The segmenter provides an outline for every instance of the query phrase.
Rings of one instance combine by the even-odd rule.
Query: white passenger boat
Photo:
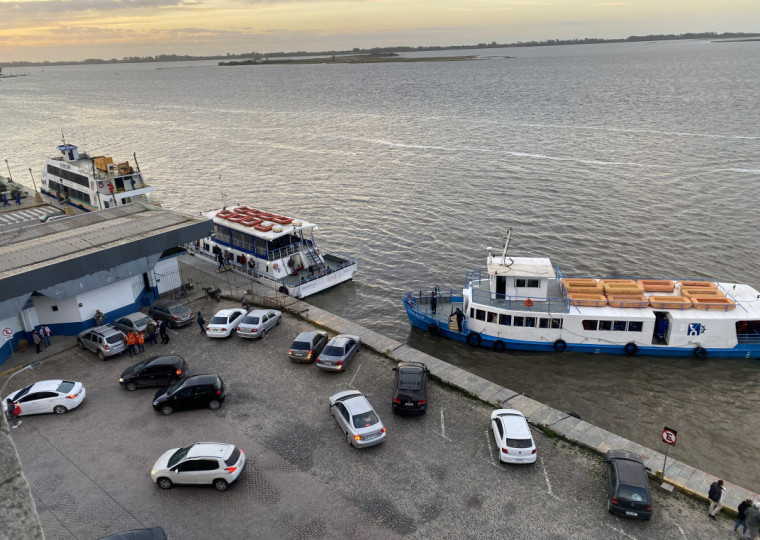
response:
[[[306,297],[351,279],[357,268],[357,261],[352,258],[320,251],[313,237],[317,225],[301,220],[243,206],[201,213],[206,217],[213,220],[214,227],[212,236],[198,241],[189,247],[191,253],[218,261],[219,254],[223,257],[224,267],[269,282],[281,292],[299,298]]]
[[[42,173],[42,194],[63,203],[85,211],[93,211],[135,202],[151,203],[149,197],[155,188],[146,183],[134,154],[135,168],[127,161],[115,163],[111,156],[90,156],[85,153],[80,153],[77,146],[65,142],[57,147],[61,155],[48,159]]]
[[[468,271],[461,295],[458,291],[442,292],[438,289],[406,293],[403,298],[404,307],[413,326],[441,336],[500,351],[505,349],[680,356],[693,355],[698,358],[717,357],[760,357],[760,292],[749,285],[708,280],[574,277],[566,276],[546,258],[511,257],[507,255],[509,234],[502,255],[494,255],[490,247],[486,268]],[[461,308],[461,329],[454,312]],[[432,309],[433,290],[436,297],[436,310]]]

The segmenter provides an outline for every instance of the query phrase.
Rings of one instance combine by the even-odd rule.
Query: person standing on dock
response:
[[[710,485],[708,497],[711,502],[708,513],[709,517],[714,520],[717,520],[716,514],[722,509],[722,503],[720,502],[722,494],[725,489],[723,486],[723,480],[720,479]]]
[[[755,540],[758,536],[758,528],[760,525],[760,502],[755,502],[752,506],[748,507],[745,512],[745,526],[748,530],[748,534],[741,537],[742,539]]]
[[[197,322],[200,328],[200,332],[201,334],[205,334],[207,333],[205,327],[205,322],[201,311],[197,311]]]
[[[157,344],[156,339],[157,327],[155,323],[151,320],[146,327],[146,331],[148,335],[148,343]]]
[[[465,315],[464,314],[461,310],[460,308],[456,308],[454,315],[455,315],[458,328],[458,330],[461,334],[462,330],[462,326],[463,320]]]
[[[21,205],[21,200],[20,191],[16,191],[15,194],[16,205]]]
[[[436,289],[434,289],[431,294],[430,305],[432,314],[434,315],[436,314],[437,304],[437,294],[435,290]]]
[[[159,324],[159,332],[161,337],[162,343],[163,344],[168,344],[170,340],[169,336],[168,336],[166,323],[164,320],[160,320],[158,324]]]
[[[219,271],[224,270],[225,268],[225,260],[222,252],[220,251],[217,255],[218,265],[219,263],[218,270]]]
[[[40,348],[41,344],[41,339],[37,331],[33,329],[32,334],[33,342],[34,342],[36,349],[36,353],[39,354],[41,350]]]
[[[5,192],[3,192],[2,195],[3,206],[10,206],[10,204],[8,202],[7,196]]]

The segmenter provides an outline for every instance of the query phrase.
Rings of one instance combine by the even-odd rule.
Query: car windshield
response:
[[[115,333],[106,337],[106,340],[109,344],[113,344],[118,342],[122,340],[124,336],[120,333]]]
[[[506,438],[506,446],[512,448],[531,448],[533,445],[533,441],[530,439],[518,439]]]
[[[166,393],[166,395],[170,395],[174,394],[177,390],[181,388],[184,381],[180,380],[167,388]]]
[[[134,372],[138,372],[146,365],[147,361],[142,361],[134,366]]]
[[[344,351],[343,347],[334,346],[330,345],[332,346],[327,346],[324,350],[322,354],[325,356],[339,356],[343,355]]]
[[[229,467],[229,466],[233,466],[238,460],[240,456],[241,452],[239,448],[235,447],[231,455],[225,460],[225,464]]]
[[[637,502],[642,502],[648,500],[646,489],[643,487],[621,484],[618,490],[618,497],[623,499],[630,500]]]
[[[379,420],[374,411],[370,410],[361,414],[355,415],[353,417],[353,424],[355,428],[362,428],[369,427],[379,422]]]
[[[182,315],[187,313],[190,311],[188,307],[181,305],[180,305],[169,308],[169,312],[174,315]]]
[[[56,390],[58,392],[63,393],[67,393],[72,390],[75,385],[75,382],[69,381],[62,381],[61,383]]]
[[[227,324],[228,320],[226,316],[215,316],[211,318],[210,324]]]
[[[243,324],[258,324],[260,320],[258,316],[246,316],[244,320],[243,319]]]
[[[146,326],[150,320],[150,318],[146,316],[142,318],[135,321],[134,325],[139,328],[140,327]]]
[[[294,350],[307,350],[310,348],[310,344],[311,343],[307,342],[295,341],[297,342],[293,342],[290,348]]]
[[[27,394],[33,385],[30,385],[26,387],[17,392],[11,399],[15,402],[16,401],[20,398]]]
[[[419,373],[405,373],[401,372],[399,379],[399,388],[404,389],[416,389],[420,387],[420,377]]]
[[[183,459],[184,459],[190,450],[194,445],[190,445],[185,447],[178,449],[170,458],[168,462],[168,467],[170,468],[177,464]]]

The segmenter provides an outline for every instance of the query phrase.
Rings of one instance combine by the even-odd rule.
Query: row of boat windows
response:
[[[60,193],[62,196],[67,194],[69,198],[75,199],[79,200],[88,204],[92,204],[89,194],[63,185],[48,178],[48,186],[51,192]]]
[[[643,321],[620,321],[598,320],[583,320],[582,323],[583,329],[589,331],[618,331],[641,332],[643,328]]]
[[[515,279],[515,288],[539,288],[540,284],[539,280],[531,279]]]
[[[87,176],[81,175],[68,170],[62,169],[49,164],[48,163],[47,168],[48,175],[49,174],[56,176],[62,179],[68,180],[74,182],[83,186],[89,188],[89,180]]]
[[[268,242],[266,240],[235,230],[214,224],[214,234],[216,239],[237,248],[264,256],[267,254],[267,250],[274,251],[288,246],[300,240],[297,237],[290,235],[281,236]]]
[[[507,326],[530,327],[562,329],[562,318],[540,318],[534,317],[516,316],[500,313],[496,313],[474,308],[470,308],[470,317],[474,319]]]

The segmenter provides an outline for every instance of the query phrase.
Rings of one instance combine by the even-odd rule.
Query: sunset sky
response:
[[[0,62],[104,59],[163,54],[215,55],[228,53],[337,50],[402,45],[419,46],[468,44],[593,37],[613,38],[647,34],[697,32],[760,32],[760,0],[365,0],[0,0]]]

